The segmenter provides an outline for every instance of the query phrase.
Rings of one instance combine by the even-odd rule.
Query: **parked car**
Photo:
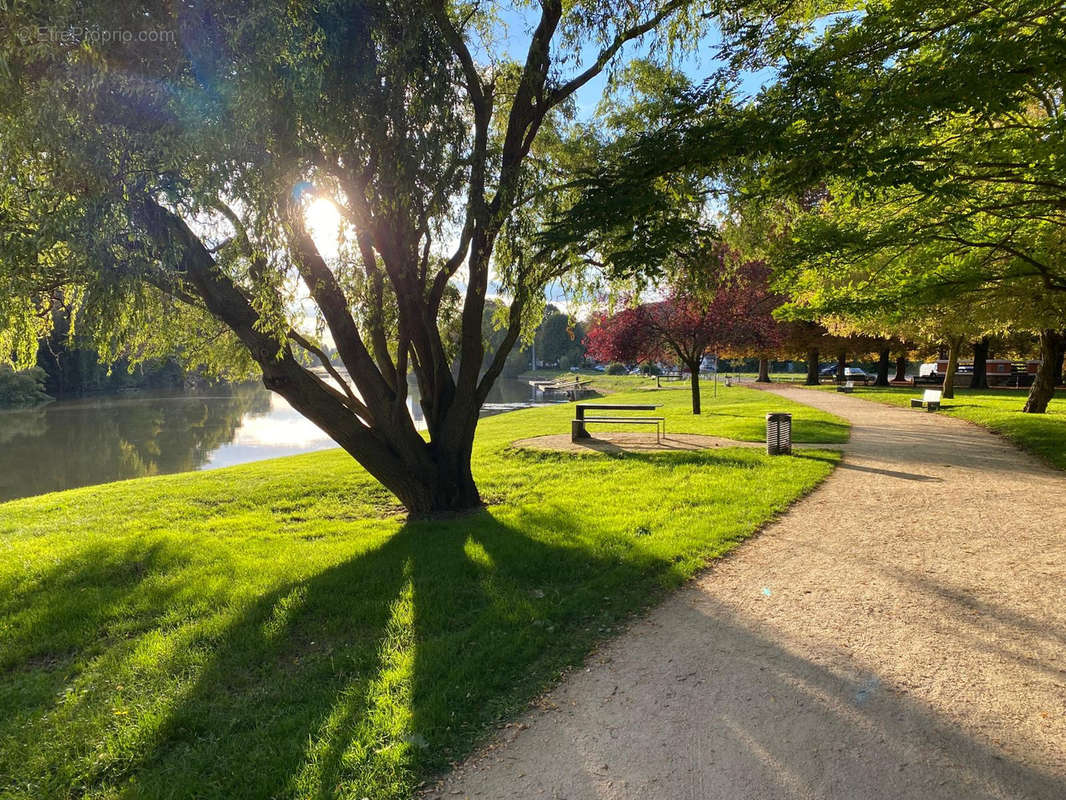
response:
[[[860,382],[866,385],[874,381],[875,376],[869,374],[860,368],[850,367],[845,367],[844,372],[844,381]],[[837,365],[833,365],[823,368],[820,372],[820,377],[823,378],[835,379],[837,371]]]
[[[861,382],[865,385],[875,381],[875,376],[870,374],[859,368],[845,367],[845,381]]]

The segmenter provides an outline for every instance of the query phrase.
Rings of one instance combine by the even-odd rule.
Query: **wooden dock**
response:
[[[528,382],[535,390],[544,394],[558,394],[565,395],[568,399],[577,400],[583,392],[591,391],[586,387],[593,381],[589,380],[561,381],[557,380],[546,381],[537,380]]]

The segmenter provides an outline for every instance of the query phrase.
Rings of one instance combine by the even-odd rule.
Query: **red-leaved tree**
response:
[[[732,354],[773,349],[780,344],[780,328],[770,313],[780,303],[768,289],[766,268],[759,262],[749,262],[742,265],[714,290],[696,292],[673,287],[666,299],[628,307],[612,315],[604,313],[595,315],[585,343],[588,356],[600,361],[637,362],[665,360],[675,360],[688,369],[691,376],[692,410],[695,415],[701,413],[699,370],[703,357],[710,352]]]

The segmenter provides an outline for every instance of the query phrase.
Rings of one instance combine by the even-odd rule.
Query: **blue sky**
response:
[[[500,44],[508,56],[519,63],[524,63],[531,33],[539,17],[539,8],[515,8],[511,3],[501,3],[499,14],[502,24],[499,32]],[[712,27],[693,49],[681,57],[675,66],[695,82],[702,81],[722,64],[714,57],[722,38],[717,27]],[[576,99],[580,116],[586,118],[592,115],[607,87],[607,75],[605,70],[576,93]],[[621,63],[646,55],[650,35],[643,41],[630,42],[622,51]],[[744,92],[754,94],[768,77],[768,73],[752,73],[742,76],[741,87]],[[581,52],[582,68],[592,63],[597,55],[597,47],[587,46]],[[575,64],[566,75],[573,75],[581,70]]]
[[[506,56],[519,63],[524,63],[532,31],[539,17],[539,8],[517,8],[510,3],[500,4],[499,14],[502,26],[497,30],[498,44]],[[714,57],[722,39],[717,27],[711,30],[688,52],[684,53],[674,65],[694,82],[699,83],[723,64]],[[592,117],[607,88],[608,76],[605,70],[580,89],[575,96],[579,118],[586,119]],[[620,64],[646,55],[651,37],[649,34],[644,41],[632,41],[621,51]],[[580,54],[579,62],[569,66],[563,73],[563,78],[575,75],[595,60],[598,50],[595,46],[586,46]],[[740,86],[744,93],[755,94],[763,82],[770,77],[768,73],[750,73],[742,77]],[[565,308],[568,304],[562,288],[557,285],[549,285],[545,291],[546,301]],[[475,58],[484,58],[485,54],[474,42]],[[495,285],[490,285],[490,294],[497,290]]]

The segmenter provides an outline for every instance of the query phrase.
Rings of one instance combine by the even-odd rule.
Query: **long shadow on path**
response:
[[[882,680],[876,671],[860,671],[847,657],[829,650],[816,660],[799,654],[787,641],[729,606],[687,590],[603,654],[606,665],[569,682],[547,698],[556,711],[538,712],[510,746],[485,756],[477,771],[458,772],[443,787],[444,795],[514,797],[621,798],[727,800],[771,800],[802,797],[878,800],[909,798],[925,800],[1058,800],[1066,795],[1066,775],[1021,762]]]

